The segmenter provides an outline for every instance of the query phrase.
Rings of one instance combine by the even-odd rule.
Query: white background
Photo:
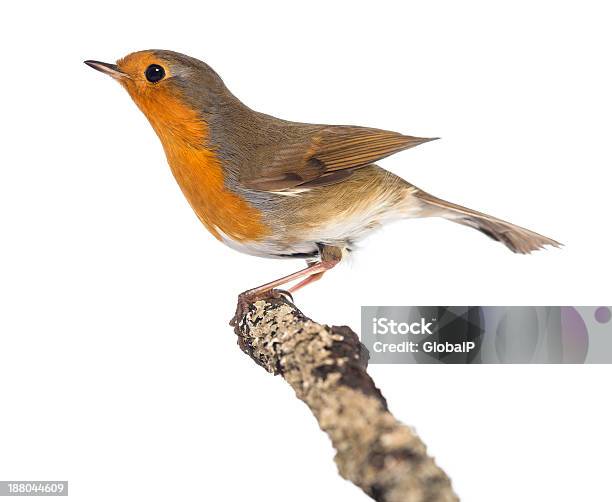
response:
[[[300,308],[318,321],[359,326],[359,305],[610,305],[610,195],[612,93],[610,12],[605,1],[336,2],[103,2],[98,3],[22,2],[2,6],[2,155],[0,167],[1,308],[0,323],[0,479],[69,479],[72,501],[252,500],[257,501],[367,500],[363,493],[337,476],[329,441],[281,377],[271,377],[239,351],[228,323],[238,292],[301,267],[301,262],[264,260],[235,253],[219,243],[202,228],[172,178],[155,134],[119,84],[81,64],[84,59],[114,60],[135,49],[164,48],[187,53],[211,63],[236,95],[255,109],[292,120],[366,125],[443,139],[387,159],[382,165],[438,196],[505,218],[562,241],[567,247],[520,257],[476,232],[442,220],[401,221],[372,238],[353,259],[295,298]],[[398,418],[415,426],[465,501],[600,501],[609,499],[610,431],[609,366],[373,366],[370,371]]]

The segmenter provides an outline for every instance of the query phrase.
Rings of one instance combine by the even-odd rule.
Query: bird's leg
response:
[[[282,292],[274,289],[287,283],[305,276],[311,276],[314,274],[321,274],[333,267],[337,262],[332,265],[325,262],[319,262],[310,265],[306,268],[273,281],[241,293],[238,297],[238,302],[236,312],[230,323],[231,326],[236,326],[248,308],[249,304],[261,299],[282,294]]]
[[[334,267],[341,260],[341,250],[330,246],[322,246],[321,251],[321,261],[311,264],[306,268],[273,281],[241,293],[238,298],[238,302],[236,312],[233,318],[230,322],[230,326],[236,326],[248,308],[248,305],[260,299],[268,298],[272,296],[277,297],[284,292],[274,289],[305,276],[307,277],[289,290],[289,297],[294,292],[310,283],[314,282],[319,279],[327,271]]]
[[[325,272],[320,272],[313,274],[306,278],[301,281],[295,285],[287,289],[287,292],[292,295],[292,294],[301,289],[307,285],[317,281],[321,279]]]

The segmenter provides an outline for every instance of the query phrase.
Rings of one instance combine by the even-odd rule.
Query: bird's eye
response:
[[[152,83],[156,83],[163,79],[165,75],[164,69],[160,65],[154,64],[150,64],[145,71],[145,76],[148,81]]]

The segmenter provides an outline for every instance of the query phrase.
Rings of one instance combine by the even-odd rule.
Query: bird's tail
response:
[[[527,254],[548,245],[556,247],[562,246],[559,242],[518,226],[483,213],[476,211],[442,200],[418,189],[413,195],[417,197],[423,205],[423,216],[438,216],[476,229],[493,239],[504,244],[515,253]]]

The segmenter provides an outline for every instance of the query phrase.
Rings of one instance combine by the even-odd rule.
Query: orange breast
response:
[[[182,191],[200,220],[217,239],[221,239],[220,231],[236,241],[258,240],[268,234],[269,229],[262,220],[261,213],[247,202],[226,188],[223,170],[220,161],[214,152],[203,147],[208,137],[208,128],[197,112],[181,102],[180,97],[159,88],[147,95],[130,92],[135,102],[148,118],[162,143],[171,169]]]
[[[168,160],[174,175],[185,196],[201,221],[216,238],[221,239],[220,231],[236,241],[258,240],[268,234],[269,230],[262,220],[261,213],[247,202],[225,188],[223,172],[219,161],[213,152],[203,149],[165,147]]]

